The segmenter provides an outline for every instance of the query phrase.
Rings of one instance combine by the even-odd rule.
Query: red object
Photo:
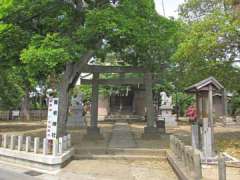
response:
[[[194,106],[190,106],[187,110],[186,112],[186,116],[190,118],[188,119],[192,122],[195,122],[197,118],[197,111],[195,107]]]

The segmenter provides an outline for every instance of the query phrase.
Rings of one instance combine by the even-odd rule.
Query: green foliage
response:
[[[24,94],[24,92],[21,86],[21,80],[16,78],[18,78],[15,73],[16,69],[12,69],[13,71],[11,72],[1,71],[0,82],[0,92],[1,90],[0,97],[0,109],[19,108],[19,105],[21,101],[21,98]]]
[[[176,63],[178,75],[181,77],[181,82],[180,86],[186,86],[205,78],[209,76],[214,76],[221,82],[229,89],[236,90],[240,90],[239,81],[239,68],[233,65],[234,61],[238,58],[239,49],[237,48],[237,44],[239,44],[239,37],[240,33],[238,29],[239,25],[239,20],[233,19],[233,17],[220,12],[217,12],[205,17],[202,21],[194,22],[186,33],[185,38],[182,43],[180,43],[176,52],[172,58],[175,63]]]
[[[239,94],[235,93],[231,99],[230,103],[231,109],[231,115],[238,115],[239,117],[240,113],[240,98]]]

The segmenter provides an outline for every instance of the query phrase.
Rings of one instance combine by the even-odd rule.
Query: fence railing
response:
[[[14,115],[13,111],[10,110],[6,111],[0,111],[0,120],[7,120],[22,119],[24,120],[23,114],[20,112],[19,111],[19,115]],[[46,120],[47,118],[47,113],[48,113],[46,109],[42,110],[30,110],[29,112],[31,121],[32,120]]]
[[[196,149],[194,149],[190,146],[185,146],[183,142],[175,136],[171,134],[170,139],[170,148],[171,150],[175,155],[179,161],[183,162],[185,168],[188,174],[194,179],[198,180],[202,178],[202,173],[201,160],[200,151]]]
[[[0,136],[0,148],[2,148],[17,151],[23,151],[31,153],[47,155],[57,156],[61,155],[66,151],[71,148],[71,135],[69,134],[67,135],[50,141],[45,138],[35,137],[33,138],[29,136],[20,136],[4,134]]]

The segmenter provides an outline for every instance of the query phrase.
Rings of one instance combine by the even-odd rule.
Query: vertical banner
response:
[[[49,141],[50,140],[56,139],[57,131],[57,127],[58,111],[58,107],[59,99],[57,98],[49,98],[48,113],[47,129],[46,133],[46,137]]]

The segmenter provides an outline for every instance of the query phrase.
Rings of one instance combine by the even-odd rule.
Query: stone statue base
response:
[[[74,128],[82,128],[86,127],[86,122],[85,124],[84,117],[82,115],[82,109],[72,109],[70,114],[69,114],[67,123],[67,127]]]
[[[158,120],[164,120],[165,122],[165,126],[168,127],[177,127],[176,117],[172,114],[172,112],[173,108],[170,106],[163,105],[160,107],[161,113],[162,114],[158,115]]]

